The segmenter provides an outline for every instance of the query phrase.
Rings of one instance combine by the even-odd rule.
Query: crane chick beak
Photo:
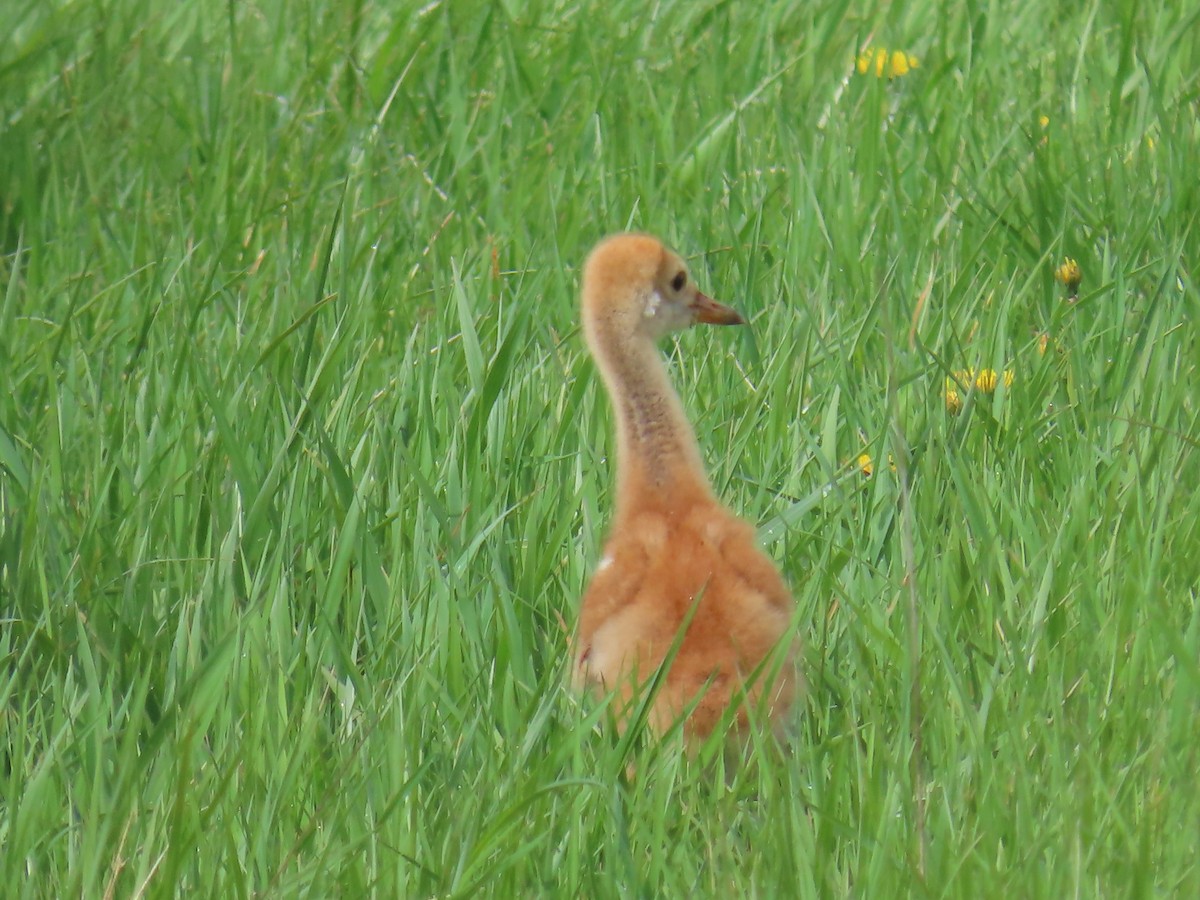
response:
[[[737,325],[745,323],[745,319],[733,308],[716,301],[697,291],[692,306],[696,322],[705,324],[722,325]]]

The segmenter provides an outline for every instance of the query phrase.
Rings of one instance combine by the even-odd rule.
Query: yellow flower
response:
[[[1042,133],[1038,141],[1038,146],[1041,147],[1047,146],[1049,141],[1049,132],[1050,118],[1045,114],[1038,116],[1038,123]]]
[[[1044,356],[1050,342],[1049,333],[1043,332],[1038,335],[1038,353],[1040,356]]]
[[[973,369],[957,370],[953,376],[946,379],[946,391],[957,390],[960,383],[969,386],[973,383],[976,390],[987,393],[993,392],[1001,379],[1007,389],[1013,384],[1015,376],[1012,370],[1004,370],[999,376],[994,369],[982,369],[977,372]]]
[[[874,462],[872,458],[869,454],[863,453],[857,457],[856,463],[865,477],[872,477],[874,470]],[[892,454],[888,454],[888,466],[891,471],[896,472],[896,466]]]
[[[1011,387],[1014,379],[1014,373],[1010,370],[1005,370],[999,378],[995,370],[989,369],[983,369],[977,375],[975,381],[976,388],[981,391],[989,393],[995,390],[998,380],[1002,379],[1005,387]]]
[[[1067,257],[1055,271],[1055,279],[1066,287],[1069,295],[1072,299],[1077,297],[1079,288],[1082,278],[1082,273],[1079,265],[1073,258]]]
[[[1005,370],[998,374],[994,369],[966,369],[956,371],[952,377],[947,377],[945,383],[945,395],[946,409],[955,416],[962,410],[963,400],[959,393],[959,385],[966,385],[969,389],[972,385],[975,390],[984,393],[992,393],[1001,381],[1007,389],[1012,386],[1015,376],[1013,370]]]
[[[919,61],[916,57],[901,50],[889,51],[885,48],[867,48],[856,57],[856,68],[859,74],[866,74],[873,73],[878,78],[894,78],[903,76],[919,66]]]

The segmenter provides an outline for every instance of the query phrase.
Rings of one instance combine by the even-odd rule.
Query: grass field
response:
[[[0,888],[5,897],[313,896],[1200,897],[1200,375],[1200,177],[1200,10],[1183,3],[831,3],[628,2],[202,3],[197,0],[6,0],[0,63]],[[687,333],[666,350],[720,495],[753,522],[795,591],[809,692],[785,754],[760,744],[726,774],[669,743],[621,742],[561,686],[574,606],[599,551],[611,499],[611,415],[576,324],[579,264],[599,236],[629,227],[659,233],[689,257],[698,281],[751,319],[748,328]],[[905,50],[916,67],[879,78],[866,47]],[[1075,300],[1054,274],[1068,256],[1083,273]],[[1013,373],[978,389],[963,369]]]

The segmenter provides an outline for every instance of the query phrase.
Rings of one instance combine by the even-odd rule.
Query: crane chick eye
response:
[[[686,283],[686,273],[680,270],[672,280],[671,285],[674,291],[678,292],[683,288]]]

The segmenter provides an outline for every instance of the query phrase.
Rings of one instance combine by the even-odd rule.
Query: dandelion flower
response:
[[[1069,298],[1073,300],[1078,297],[1078,291],[1082,278],[1082,274],[1080,266],[1073,258],[1067,257],[1055,271],[1055,279],[1064,285],[1067,289]]]
[[[1042,133],[1038,141],[1038,145],[1043,147],[1049,144],[1049,135],[1048,131],[1051,119],[1045,114],[1038,116],[1038,123]]]
[[[990,393],[995,390],[997,382],[997,377],[995,371],[991,369],[982,369],[976,376],[975,381],[975,385],[978,390],[985,393]]]
[[[994,391],[1001,380],[1007,389],[1013,384],[1015,376],[1013,370],[1005,370],[999,374],[994,370],[985,368],[977,371],[973,369],[957,370],[952,377],[946,378],[946,390],[957,390],[959,385],[974,386],[976,390],[986,393],[990,393]]]
[[[868,478],[872,477],[874,470],[874,460],[868,453],[862,453],[857,458],[856,463],[863,475]],[[888,453],[888,468],[893,472],[897,471],[893,455]]]
[[[966,369],[955,371],[952,377],[947,377],[945,384],[945,401],[948,412],[957,416],[964,405],[959,390],[961,384],[983,393],[993,393],[1001,381],[1006,388],[1011,387],[1015,379],[1013,370],[1003,370],[1000,374],[992,369]]]
[[[869,454],[863,453],[858,456],[857,460],[857,464],[864,476],[869,477],[873,476],[874,466],[872,458]]]
[[[859,74],[873,74],[878,78],[900,78],[919,66],[919,62],[916,57],[901,50],[889,51],[885,48],[867,48],[856,57],[856,69]]]
[[[983,392],[990,393],[994,391],[997,385],[999,380],[1003,380],[1005,388],[1011,387],[1014,377],[1014,373],[1010,370],[1005,370],[999,378],[995,370],[990,369],[981,369],[975,377],[975,385],[977,389]]]

